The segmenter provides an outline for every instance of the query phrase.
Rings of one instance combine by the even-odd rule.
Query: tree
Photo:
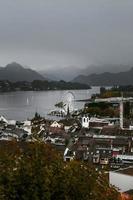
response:
[[[55,107],[57,107],[63,109],[64,109],[64,105],[65,106],[63,102],[62,101],[60,102],[56,104],[55,103]]]
[[[38,200],[95,200],[117,200],[119,195],[115,188],[109,186],[106,175],[103,173],[96,172],[94,168],[86,163],[76,161],[68,162],[69,163],[64,162],[60,154],[58,153],[50,146],[43,143],[12,143],[12,142],[0,149],[0,200],[32,200],[30,199]]]
[[[37,120],[41,119],[40,113],[39,115],[36,111],[35,113],[34,120]]]

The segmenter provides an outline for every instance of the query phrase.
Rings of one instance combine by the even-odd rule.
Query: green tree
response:
[[[64,109],[64,105],[65,106],[63,102],[62,101],[60,102],[56,104],[55,103],[55,107],[57,107],[63,109]]]

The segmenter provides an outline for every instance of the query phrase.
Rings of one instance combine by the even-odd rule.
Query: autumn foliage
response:
[[[98,172],[92,167],[87,164],[80,162],[76,162],[76,161],[65,163],[60,155],[53,149],[49,146],[41,143],[15,143],[10,142],[0,149],[0,200],[117,200],[120,194],[113,187],[109,187],[107,175],[102,172],[100,173]]]

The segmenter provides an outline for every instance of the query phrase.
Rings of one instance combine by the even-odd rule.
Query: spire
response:
[[[68,104],[67,111],[67,117],[70,117],[70,111],[69,106]]]

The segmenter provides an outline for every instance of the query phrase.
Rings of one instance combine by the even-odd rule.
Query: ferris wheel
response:
[[[75,97],[73,93],[68,91],[66,92],[65,92],[62,98],[62,101],[64,105],[64,110],[66,114],[68,112],[68,108],[70,113],[74,111],[74,105]]]

